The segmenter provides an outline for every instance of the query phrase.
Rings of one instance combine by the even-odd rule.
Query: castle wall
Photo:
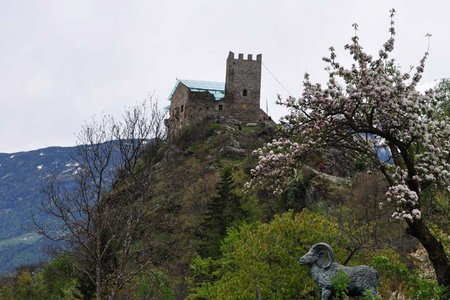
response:
[[[169,132],[177,132],[184,126],[189,125],[208,118],[213,120],[222,121],[225,108],[228,105],[221,101],[217,101],[212,94],[206,91],[202,92],[193,92],[180,82],[171,98],[171,103],[169,119],[166,120],[166,124],[169,128]]]
[[[174,132],[180,130],[184,126],[186,113],[186,105],[188,102],[190,90],[185,86],[179,83],[176,89],[172,96],[170,110],[169,114],[169,118],[164,121],[170,132]]]

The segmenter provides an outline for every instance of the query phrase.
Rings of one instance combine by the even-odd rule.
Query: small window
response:
[[[243,92],[243,96],[246,97],[247,95],[247,89],[244,89]]]
[[[219,107],[219,111],[223,110],[223,105],[221,104],[219,104],[218,109]]]
[[[184,105],[181,105],[181,112],[185,111],[184,110]]]

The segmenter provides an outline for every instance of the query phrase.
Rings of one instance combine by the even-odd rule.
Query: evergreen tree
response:
[[[208,209],[203,222],[200,227],[200,237],[202,241],[200,244],[199,253],[204,257],[211,257],[216,258],[220,256],[220,242],[225,237],[227,228],[235,221],[242,217],[242,211],[240,205],[240,197],[235,193],[236,186],[233,177],[231,166],[225,166],[221,174],[221,178],[217,186],[215,195],[213,195],[207,206]]]

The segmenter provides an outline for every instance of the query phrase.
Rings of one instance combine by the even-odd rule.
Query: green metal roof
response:
[[[169,96],[169,101],[170,101],[176,89],[180,83],[184,85],[194,92],[208,91],[210,93],[214,95],[215,99],[215,100],[219,100],[223,98],[225,94],[224,89],[225,91],[225,84],[222,82],[200,81],[194,80],[190,80],[178,79],[172,91]]]

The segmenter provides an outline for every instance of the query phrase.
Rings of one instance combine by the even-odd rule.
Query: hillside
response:
[[[31,227],[30,221],[32,212],[35,212],[44,196],[42,190],[45,184],[46,177],[59,174],[66,178],[68,186],[72,180],[72,176],[77,167],[71,159],[75,151],[74,147],[51,147],[32,151],[6,154],[0,154],[0,273],[11,271],[22,264],[35,264],[46,257],[40,249],[42,244],[41,237],[26,230]]]
[[[166,145],[165,156],[162,161],[164,165],[160,174],[163,179],[155,187],[154,193],[158,198],[166,201],[155,222],[165,226],[155,226],[155,235],[163,239],[165,245],[169,245],[170,251],[164,256],[159,258],[158,262],[171,279],[174,289],[180,297],[187,292],[185,277],[190,272],[189,267],[193,258],[204,245],[202,241],[202,225],[209,210],[212,197],[216,194],[224,168],[231,168],[233,181],[242,205],[249,215],[254,217],[252,212],[255,199],[252,195],[244,195],[242,191],[244,183],[249,179],[249,171],[255,161],[251,151],[272,139],[274,134],[273,128],[267,128],[261,125],[256,127],[243,127],[205,123],[195,127],[190,127]]]
[[[291,183],[287,191],[278,197],[264,187],[244,193],[244,184],[250,180],[250,169],[256,165],[256,159],[252,154],[253,150],[272,140],[276,135],[273,129],[261,127],[240,127],[205,123],[186,129],[181,135],[168,142],[163,150],[165,154],[160,163],[164,166],[160,172],[162,180],[153,187],[157,200],[166,201],[153,220],[155,225],[146,230],[153,234],[153,241],[158,241],[155,268],[161,272],[163,286],[171,289],[170,298],[157,294],[154,299],[237,299],[243,295],[251,299],[255,294],[255,286],[261,284],[268,299],[279,299],[281,293],[287,293],[282,299],[293,299],[291,293],[310,299],[317,297],[317,291],[310,291],[314,286],[305,268],[297,264],[297,259],[316,241],[327,241],[333,243],[340,262],[351,260],[351,264],[373,264],[372,259],[378,256],[392,258],[396,265],[379,265],[379,271],[386,267],[382,283],[384,296],[393,291],[406,294],[414,284],[423,284],[413,271],[415,264],[425,268],[423,253],[417,261],[409,255],[418,248],[416,241],[407,236],[403,224],[389,220],[390,208],[380,209],[378,204],[384,197],[386,186],[379,176],[368,171],[370,164],[359,158],[349,156],[337,149],[312,153],[305,161],[297,181]],[[408,264],[414,283],[405,281],[399,274],[404,263]],[[294,225],[290,223],[293,219],[292,211],[303,211]],[[285,278],[278,287],[270,282]],[[392,281],[403,282],[405,287],[392,285]],[[238,203],[235,207],[231,204],[236,198]],[[226,231],[220,231],[221,225],[225,225]],[[226,196],[227,185],[232,187]],[[430,294],[434,287],[430,284]]]
[[[417,242],[406,235],[404,225],[389,218],[390,207],[380,209],[378,205],[386,192],[386,185],[378,174],[370,172],[368,162],[335,149],[312,153],[303,161],[295,179],[290,182],[285,192],[278,196],[265,186],[249,190],[244,188],[257,161],[251,152],[275,138],[276,129],[262,125],[247,127],[205,122],[189,127],[154,148],[148,146],[141,154],[136,167],[145,174],[145,190],[139,189],[138,181],[120,171],[112,188],[98,206],[101,212],[107,205],[108,220],[100,232],[100,238],[107,241],[109,236],[116,236],[118,241],[106,242],[105,250],[108,254],[101,263],[108,277],[113,279],[117,270],[123,268],[121,275],[137,274],[118,288],[113,281],[104,281],[108,293],[116,293],[116,299],[224,299],[253,298],[258,289],[266,299],[315,299],[320,295],[306,267],[298,264],[298,258],[305,253],[312,244],[321,241],[330,243],[335,251],[337,260],[351,265],[368,264],[376,267],[380,273],[380,290],[383,296],[395,293],[402,295],[415,295],[420,293],[425,299],[442,292],[432,281],[435,276]],[[83,249],[73,249],[70,254],[57,257],[33,276],[33,270],[22,270],[14,276],[0,280],[0,295],[34,295],[35,299],[47,299],[61,297],[91,299],[97,294],[90,281],[73,267],[83,254]],[[54,165],[63,165],[58,174],[74,173],[76,167],[68,161],[61,160]],[[39,243],[32,243],[30,247],[21,242],[15,249],[29,254]],[[137,265],[133,258],[127,262],[122,260],[124,253],[123,249],[136,253]],[[122,236],[131,236],[133,240],[130,248],[124,248]],[[50,161],[33,163],[34,168],[41,171]],[[135,222],[129,217],[136,213],[146,221]],[[127,231],[128,225],[136,224],[136,231]],[[27,278],[28,285],[21,284],[20,278]],[[15,153],[1,159],[15,159]],[[86,270],[93,271],[93,265],[89,262]]]
[[[21,265],[36,264],[47,258],[42,247],[48,242],[40,236],[29,230],[33,228],[31,220],[32,214],[37,214],[37,218],[45,218],[49,217],[39,212],[39,204],[46,196],[43,191],[49,177],[56,176],[63,183],[63,187],[69,189],[75,185],[74,178],[80,167],[74,159],[77,153],[77,147],[49,147],[32,151],[12,153],[0,153],[0,273],[11,272]],[[268,130],[260,127],[249,127],[242,130],[233,127],[211,125],[209,131],[196,128],[183,132],[165,153],[165,165],[162,170],[170,180],[164,181],[161,187],[165,190],[155,192],[164,195],[171,190],[168,186],[178,185],[177,190],[181,192],[186,186],[197,187],[201,182],[206,181],[204,188],[207,193],[203,195],[181,194],[173,194],[169,197],[182,206],[182,218],[187,218],[186,211],[188,205],[199,204],[203,201],[213,192],[219,171],[224,164],[231,161],[241,161],[250,156],[251,151],[262,144],[270,138]],[[192,231],[193,224],[188,225],[177,221],[182,228],[180,232]],[[176,174],[185,174],[180,179]],[[188,217],[195,218],[195,214]]]
[[[74,176],[79,170],[79,163],[75,162],[77,147],[49,147],[32,151],[12,153],[0,153],[0,274],[11,271],[23,264],[35,264],[46,258],[42,246],[46,243],[40,236],[30,231],[32,227],[31,216],[36,213],[37,218],[47,218],[38,209],[40,203],[45,197],[43,190],[47,183],[48,178],[54,176],[58,177],[63,187],[69,189],[74,185]]]

